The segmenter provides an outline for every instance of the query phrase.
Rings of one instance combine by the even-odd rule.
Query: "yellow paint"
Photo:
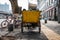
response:
[[[38,22],[39,20],[40,15],[40,11],[22,11],[22,13],[23,19],[22,17],[23,21],[24,22]]]

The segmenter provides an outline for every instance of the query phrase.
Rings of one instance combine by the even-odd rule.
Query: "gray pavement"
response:
[[[13,31],[9,33],[7,30],[7,29],[5,29],[1,32],[1,37],[2,35],[4,36],[5,35],[5,36],[13,36],[16,37],[17,40],[48,40],[48,39],[42,31],[40,35],[38,32],[29,31],[29,32],[26,31],[26,32],[24,31],[24,33],[21,33],[19,28],[18,29],[16,29]],[[3,35],[3,34],[5,34]]]
[[[7,30],[8,29],[4,29],[1,31],[0,29],[0,36],[4,35],[7,36],[12,36],[16,37],[17,40],[48,40],[48,37],[47,39],[48,35],[47,37],[46,34],[42,33],[44,32],[42,30],[40,35],[38,32],[28,31],[30,32],[25,32],[26,30],[24,27],[24,33],[21,33],[20,28],[17,29],[13,29],[15,30],[9,33]],[[57,23],[59,22],[51,21],[47,21],[46,25],[44,22],[44,20],[41,20],[41,24],[45,25],[46,27],[50,29],[59,34],[60,34],[60,24]]]
[[[16,38],[17,37],[21,39],[32,40],[48,40],[48,39],[45,35],[44,33],[38,34],[40,33],[32,32],[23,32],[25,33],[20,33],[16,34]]]
[[[0,37],[5,35],[8,34],[8,30],[6,28],[4,29],[0,29]]]
[[[44,20],[41,20],[41,23],[52,30],[60,35],[60,24],[56,21],[49,21],[49,19],[45,25]]]

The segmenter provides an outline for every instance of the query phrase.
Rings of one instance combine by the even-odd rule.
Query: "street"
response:
[[[41,20],[41,34],[39,34],[38,32],[33,32],[33,31],[30,31],[30,32],[24,32],[24,33],[22,33],[20,32],[20,28],[17,29],[14,29],[15,30],[9,33],[7,30],[7,29],[3,29],[2,31],[0,31],[0,36],[2,36],[3,35],[4,36],[5,35],[5,36],[13,36],[16,37],[16,40],[20,40],[21,39],[21,40],[60,40],[60,34],[59,33],[60,33],[60,31],[59,31],[60,29],[56,29],[58,25],[59,26],[60,24],[57,23],[58,22],[48,21],[48,23],[46,25],[43,20]],[[56,23],[56,25],[52,25],[53,23]],[[39,30],[36,28],[37,31]],[[23,30],[26,31],[26,29]],[[55,31],[58,30],[58,31]],[[51,23],[50,22],[51,22]],[[50,24],[49,23],[50,23]],[[49,24],[49,25],[48,24]],[[47,26],[48,25],[48,26]],[[55,27],[56,27],[56,28]],[[58,32],[59,31],[59,32]]]
[[[0,40],[60,40],[60,0],[0,0]]]
[[[0,33],[1,37],[2,35],[5,36],[12,36],[16,37],[16,40],[21,40],[19,39],[24,40],[48,40],[48,39],[42,31],[41,30],[41,34],[40,34],[37,32],[33,32],[33,31],[21,33],[20,30],[21,29],[15,29],[14,31],[10,33],[6,30],[7,31],[1,31],[1,35]],[[37,28],[36,30],[38,31]],[[5,29],[4,28],[4,30],[5,30]],[[26,29],[25,30],[26,32]],[[3,35],[4,34],[6,35]]]

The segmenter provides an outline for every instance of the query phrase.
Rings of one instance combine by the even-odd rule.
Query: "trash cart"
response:
[[[23,32],[23,27],[28,27],[28,29],[32,28],[39,27],[39,31],[38,31],[40,34],[41,30],[41,26],[40,19],[40,15],[41,11],[35,10],[26,10],[28,11],[24,10],[26,11],[22,11],[22,16],[21,29],[22,34]]]

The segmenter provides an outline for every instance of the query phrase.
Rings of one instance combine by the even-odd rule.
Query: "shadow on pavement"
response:
[[[48,40],[48,39],[44,34],[44,33],[39,34],[38,32],[34,32],[30,31],[32,32],[28,32],[20,33],[16,34],[16,37],[22,39],[33,40]]]

